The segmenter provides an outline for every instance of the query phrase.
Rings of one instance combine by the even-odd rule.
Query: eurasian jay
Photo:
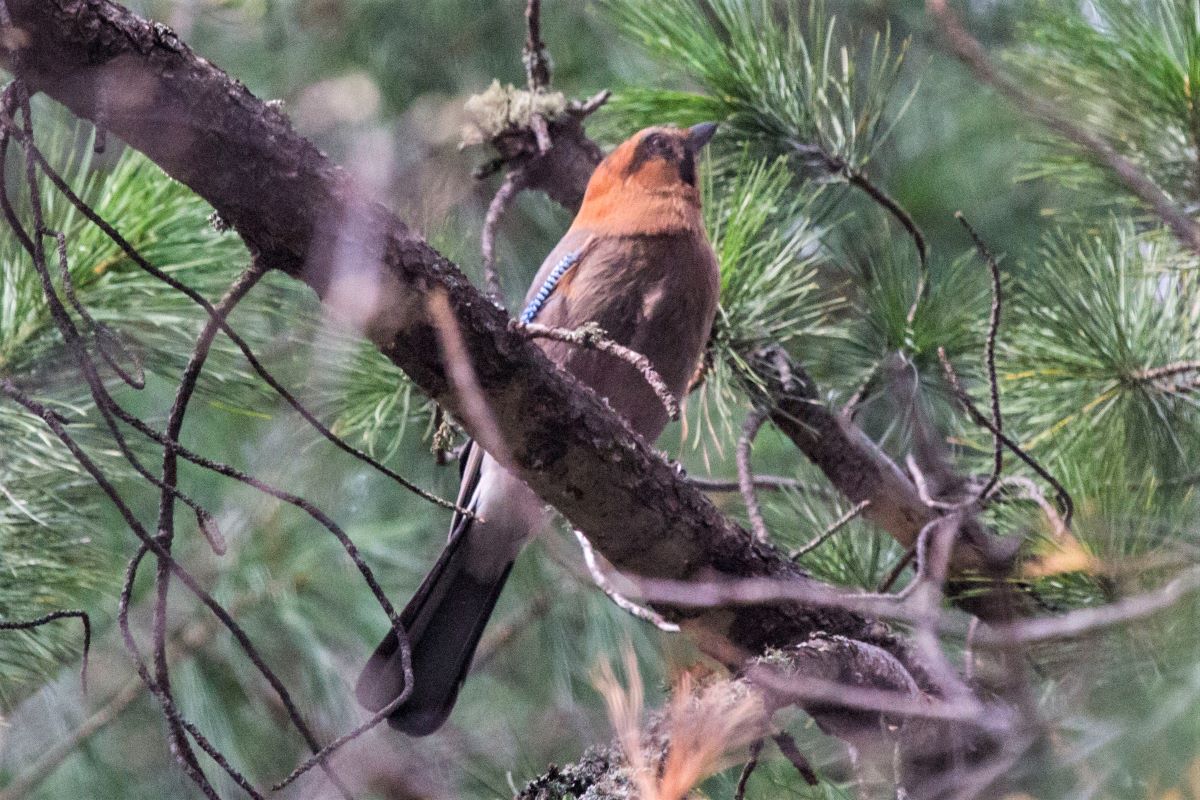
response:
[[[688,128],[652,127],[639,132],[613,150],[594,170],[575,221],[544,262],[529,291],[521,320],[569,330],[594,322],[612,340],[646,356],[676,397],[683,397],[702,355],[716,314],[720,281],[717,261],[703,225],[696,167],[697,153],[712,137],[717,125],[708,122]],[[414,686],[410,697],[389,716],[391,726],[413,736],[426,735],[438,729],[450,714],[484,628],[522,544],[547,525],[552,513],[530,489],[474,444],[466,451],[458,503],[477,517],[454,516],[447,546],[400,617],[409,637]],[[669,419],[663,403],[636,368],[611,355],[557,341],[539,343],[551,360],[598,394],[648,442],[654,442]],[[362,706],[378,712],[395,700],[405,687],[397,639],[393,632],[378,646],[358,680],[356,694]]]

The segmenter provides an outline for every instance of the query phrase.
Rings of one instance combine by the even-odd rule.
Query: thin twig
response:
[[[981,500],[987,496],[1000,478],[1003,468],[1003,445],[1000,438],[1003,433],[1003,426],[998,383],[995,360],[995,350],[1001,313],[1002,291],[999,267],[997,261],[978,233],[965,218],[961,211],[956,211],[955,216],[971,237],[981,258],[987,263],[991,277],[992,299],[989,317],[989,325],[985,348],[985,361],[988,377],[991,407],[992,425],[994,429],[993,440],[994,457],[993,470],[988,480],[978,493],[977,497]]]
[[[481,248],[487,296],[499,305],[503,305],[505,301],[503,289],[496,269],[495,256],[496,233],[500,222],[512,202],[525,185],[525,172],[521,167],[507,173],[489,205],[486,215],[481,236]]]
[[[843,514],[823,531],[815,537],[808,543],[788,556],[794,561],[813,551],[838,531],[864,511],[870,506],[871,501],[867,499],[860,502]]]
[[[819,781],[809,762],[799,749],[793,737],[785,731],[781,731],[772,737],[780,751],[789,761],[809,786],[816,786]]]
[[[1158,589],[1129,597],[1103,606],[1079,609],[1059,616],[1032,619],[1000,625],[982,627],[975,639],[979,645],[999,650],[1017,643],[1027,643],[1075,637],[1147,617],[1170,608],[1184,598],[1200,590],[1200,567],[1193,567],[1174,578]]]
[[[957,510],[975,502],[974,498],[961,502],[953,502],[941,500],[933,497],[926,476],[912,453],[905,455],[905,465],[922,501],[929,507],[944,510]]]
[[[920,303],[928,289],[928,246],[924,235],[911,216],[903,206],[878,186],[863,172],[855,168],[843,158],[827,151],[824,147],[791,140],[790,145],[803,159],[814,158],[823,163],[829,172],[843,177],[849,184],[858,188],[896,220],[911,237],[918,256],[918,280],[914,299],[906,316],[906,322],[911,326]]]
[[[56,239],[60,279],[68,301],[93,335],[99,352],[104,360],[123,381],[132,388],[139,390],[145,388],[145,376],[143,367],[139,359],[125,348],[119,337],[104,324],[94,319],[77,297],[70,271],[66,237],[62,232],[46,229],[43,233]],[[113,343],[120,349],[134,362],[135,373],[127,372],[118,358],[109,352],[107,343]]]
[[[226,318],[233,308],[262,279],[266,269],[256,261],[236,279],[216,306],[217,313],[206,322],[184,369],[168,418],[165,434],[168,441],[178,440],[187,407],[222,321]],[[169,563],[159,558],[156,567],[156,587],[152,628],[155,671],[154,682],[163,694],[171,694],[169,668],[166,650],[168,599],[171,573]],[[166,551],[170,551],[174,534],[174,503],[177,478],[177,454],[171,444],[163,446],[161,476],[158,483],[161,487],[157,526],[158,539]],[[236,781],[241,777],[234,774],[221,757],[213,757]],[[136,576],[137,562],[131,565],[129,580],[130,587]],[[193,738],[207,751],[198,732],[188,729]],[[210,538],[215,550],[223,551],[224,547]],[[210,526],[202,524],[200,529],[207,532]],[[186,721],[181,718],[177,721],[186,728]]]
[[[921,269],[921,287],[924,287],[928,256],[928,246],[924,235],[911,216],[897,201],[876,185],[862,172],[851,168],[843,163],[842,171],[849,183],[864,191],[868,196],[896,219],[911,237],[917,252]],[[918,297],[923,292],[919,288]]]
[[[740,774],[733,796],[734,800],[744,800],[745,793],[749,779],[757,767],[760,754],[764,743],[763,739],[758,739],[750,745],[749,753],[749,757]]]
[[[803,482],[799,480],[782,476],[755,474],[753,480],[755,488],[776,491],[794,491],[830,499],[840,497],[839,493],[828,488]],[[689,476],[688,480],[691,484],[704,491],[718,493],[740,492],[740,484],[738,480],[706,477]]]
[[[435,330],[449,384],[458,400],[460,418],[474,426],[474,439],[500,464],[509,465],[512,461],[495,417],[479,385],[477,377],[471,363],[470,356],[445,291],[439,288],[430,292],[427,302],[427,309]]]
[[[614,589],[599,563],[590,542],[582,532],[575,529],[574,533],[582,549],[586,566],[594,582],[609,598],[615,605],[637,618],[649,622],[661,630],[668,632],[679,632],[679,626],[666,620],[654,610],[637,604],[625,597]]]
[[[1059,512],[1046,498],[1039,486],[1027,477],[1010,475],[1002,478],[993,489],[989,497],[1000,497],[1006,488],[1010,486],[1017,486],[1019,490],[1014,497],[1028,500],[1036,504],[1041,510],[1049,522],[1055,539],[1060,541],[1071,535]]]
[[[841,414],[852,420],[868,391],[880,367],[881,362],[876,361],[868,372],[866,376],[842,407]]]
[[[913,546],[909,547],[903,555],[883,579],[880,583],[876,590],[876,594],[886,594],[900,577],[906,567],[912,562],[916,555],[916,542]]]
[[[604,331],[594,324],[587,324],[573,330],[547,326],[536,323],[513,323],[517,328],[532,338],[544,338],[598,351],[616,357],[637,369],[663,404],[670,420],[678,420],[680,412],[679,402],[647,357],[606,337]]]
[[[534,135],[539,155],[544,155],[549,152],[552,146],[552,141],[548,123],[543,115],[539,113],[533,113],[530,118],[530,128]]]
[[[123,456],[143,477],[149,474],[129,449],[100,400],[106,391],[76,327],[54,288],[43,240],[49,232],[45,222],[34,154],[32,114],[27,87],[19,80],[14,80],[5,90],[5,106],[14,106],[21,111],[22,127],[6,122],[0,126],[0,205],[7,223],[21,245],[31,257],[53,322],[79,367]],[[210,800],[217,800],[216,791],[206,777],[187,741],[182,723],[168,691],[161,693],[164,709],[167,713],[171,751],[186,774]],[[32,221],[32,234],[26,232],[8,198],[5,164],[10,139],[16,130],[21,130],[24,155],[24,178]],[[29,410],[34,411],[30,400],[6,378],[0,385],[0,389]],[[137,660],[140,669],[144,669],[139,656]],[[52,423],[61,427],[61,423],[56,420]]]
[[[0,630],[29,630],[63,618],[78,618],[81,622],[83,633],[82,660],[80,671],[80,680],[82,692],[87,694],[87,674],[90,652],[92,631],[90,617],[86,611],[73,609],[57,610],[31,620],[9,621],[0,620]]]
[[[1174,377],[1192,372],[1200,372],[1200,361],[1184,361],[1136,371],[1130,376],[1135,380],[1142,382],[1150,382],[1168,377]]]
[[[974,680],[976,658],[975,657],[974,649],[976,637],[981,623],[979,617],[973,616],[968,626],[968,630],[965,640],[963,654],[963,680],[970,683]]]
[[[939,347],[938,354],[948,381],[954,393],[968,413],[977,423],[994,434],[1018,457],[1054,488],[1060,505],[1063,509],[1063,522],[1069,529],[1074,510],[1073,500],[1063,485],[1013,440],[993,427],[990,421],[977,408],[962,386],[956,373],[945,352],[944,347]]]
[[[185,771],[209,799],[217,796],[186,740],[189,735],[229,776],[255,800],[264,800],[263,796],[211,743],[196,726],[184,718],[175,701],[169,683],[151,675],[130,628],[128,616],[131,596],[138,569],[150,548],[144,543],[137,551],[129,563],[119,598],[117,620],[122,639],[143,684],[160,705],[169,723],[170,735],[169,742],[172,752],[181,763]],[[160,604],[156,598],[156,611]]]
[[[328,757],[345,745],[377,726],[399,707],[409,699],[414,687],[414,681],[411,657],[411,647],[406,630],[402,627],[395,629],[398,637],[404,683],[404,687],[399,695],[389,704],[375,713],[367,720],[347,733],[339,737],[300,764],[287,776],[272,787],[272,791],[280,791],[315,766],[324,764]]]
[[[533,92],[549,87],[551,76],[548,56],[545,45],[541,38],[540,16],[541,8],[541,0],[528,0],[525,12],[527,35],[523,50],[523,60],[526,71],[528,88]]]
[[[582,101],[572,101],[568,104],[567,111],[570,114],[580,119],[585,118],[595,112],[607,102],[611,96],[611,90],[606,89],[598,92],[594,95],[586,100]]]
[[[739,481],[739,488],[755,538],[761,542],[767,542],[769,535],[755,489],[751,460],[753,442],[768,416],[767,410],[763,408],[754,408],[746,415],[736,449],[736,463]]]
[[[242,628],[218,602],[146,530],[102,471],[79,446],[53,413],[28,397],[7,379],[0,379],[0,392],[7,395],[43,421],[67,448],[78,463],[116,507],[123,520],[148,551],[169,563],[174,574],[223,624],[258,671],[269,683],[295,726],[315,753],[320,751],[320,746],[300,714],[290,694],[276,675],[265,663],[257,649]],[[180,454],[184,454],[183,448],[179,448]]]
[[[0,790],[0,800],[20,800],[27,797],[79,747],[98,732],[116,720],[136,701],[144,695],[146,688],[140,677],[132,677],[101,706],[93,712],[65,737],[45,750],[10,782]],[[194,654],[221,629],[214,619],[207,619],[194,621],[178,630],[171,640],[179,645],[172,648],[172,665]],[[235,615],[246,605],[263,595],[256,594],[235,599],[229,606],[230,613]]]
[[[846,165],[843,171],[849,183],[861,189],[873,200],[893,216],[909,234],[913,241],[918,255],[918,275],[913,300],[906,315],[906,324],[911,327],[920,305],[928,290],[928,246],[923,234],[912,218],[902,206],[867,178],[865,174]]]
[[[461,515],[472,516],[469,510],[460,508],[450,501],[432,494],[414,484],[363,451],[351,445],[331,431],[267,370],[245,340],[227,322],[221,321],[220,329],[240,351],[253,371],[315,430],[337,448],[368,465],[395,482],[426,500]],[[56,188],[80,213],[99,229],[141,269],[187,297],[200,307],[211,317],[217,313],[213,304],[193,289],[152,264],[110,224],[76,194],[35,145],[31,147],[31,152],[43,172]],[[23,134],[19,131],[13,131],[14,138],[23,139]]]

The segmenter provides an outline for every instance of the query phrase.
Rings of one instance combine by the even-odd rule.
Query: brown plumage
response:
[[[537,311],[538,324],[571,329],[596,322],[610,338],[646,356],[677,398],[682,397],[701,356],[716,313],[719,284],[717,262],[704,230],[696,178],[696,152],[711,138],[715,125],[706,124],[687,129],[656,127],[643,130],[616,148],[595,170],[573,224],[543,264],[525,301],[531,302],[566,255],[578,256]],[[414,683],[412,696],[391,715],[391,725],[415,736],[435,731],[449,715],[481,634],[521,545],[547,523],[549,514],[534,493],[474,445],[466,455],[459,502],[472,508],[484,522],[455,517],[448,545],[402,615],[412,648]],[[648,442],[656,439],[668,420],[664,406],[636,369],[612,356],[554,341],[541,342],[550,359],[600,395]],[[372,656],[358,682],[357,695],[363,705],[375,711],[388,705],[404,688],[395,635],[389,635]]]

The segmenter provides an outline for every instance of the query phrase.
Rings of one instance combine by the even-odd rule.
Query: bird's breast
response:
[[[716,258],[702,231],[690,230],[667,234],[594,237],[553,309],[544,323],[573,329],[588,323],[598,323],[608,337],[646,356],[678,399],[683,396],[705,347],[716,311],[719,280]],[[550,357],[594,389],[644,437],[655,439],[668,418],[660,402],[638,371],[612,356],[557,343],[545,346]]]

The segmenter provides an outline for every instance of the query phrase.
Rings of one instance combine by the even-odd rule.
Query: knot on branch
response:
[[[469,119],[463,130],[461,147],[466,147],[488,143],[495,144],[510,137],[532,132],[535,117],[540,116],[545,124],[566,113],[569,105],[564,93],[542,89],[523,89],[510,85],[503,85],[497,80],[493,80],[492,84],[482,92],[471,96],[464,105]]]
[[[814,401],[818,397],[815,384],[801,365],[795,362],[791,356],[781,345],[769,345],[754,352],[749,359],[751,390],[769,405],[783,404],[789,401]]]
[[[496,152],[496,157],[476,170],[476,178],[485,178],[507,167],[511,176],[519,176],[520,187],[539,190],[570,211],[579,208],[590,174],[603,157],[601,150],[584,132],[582,121],[606,102],[611,93],[605,89],[586,101],[568,101],[562,93],[549,91],[543,88],[521,89],[494,81],[487,90],[470,98],[465,106],[472,120],[464,130],[461,147],[489,144]]]

